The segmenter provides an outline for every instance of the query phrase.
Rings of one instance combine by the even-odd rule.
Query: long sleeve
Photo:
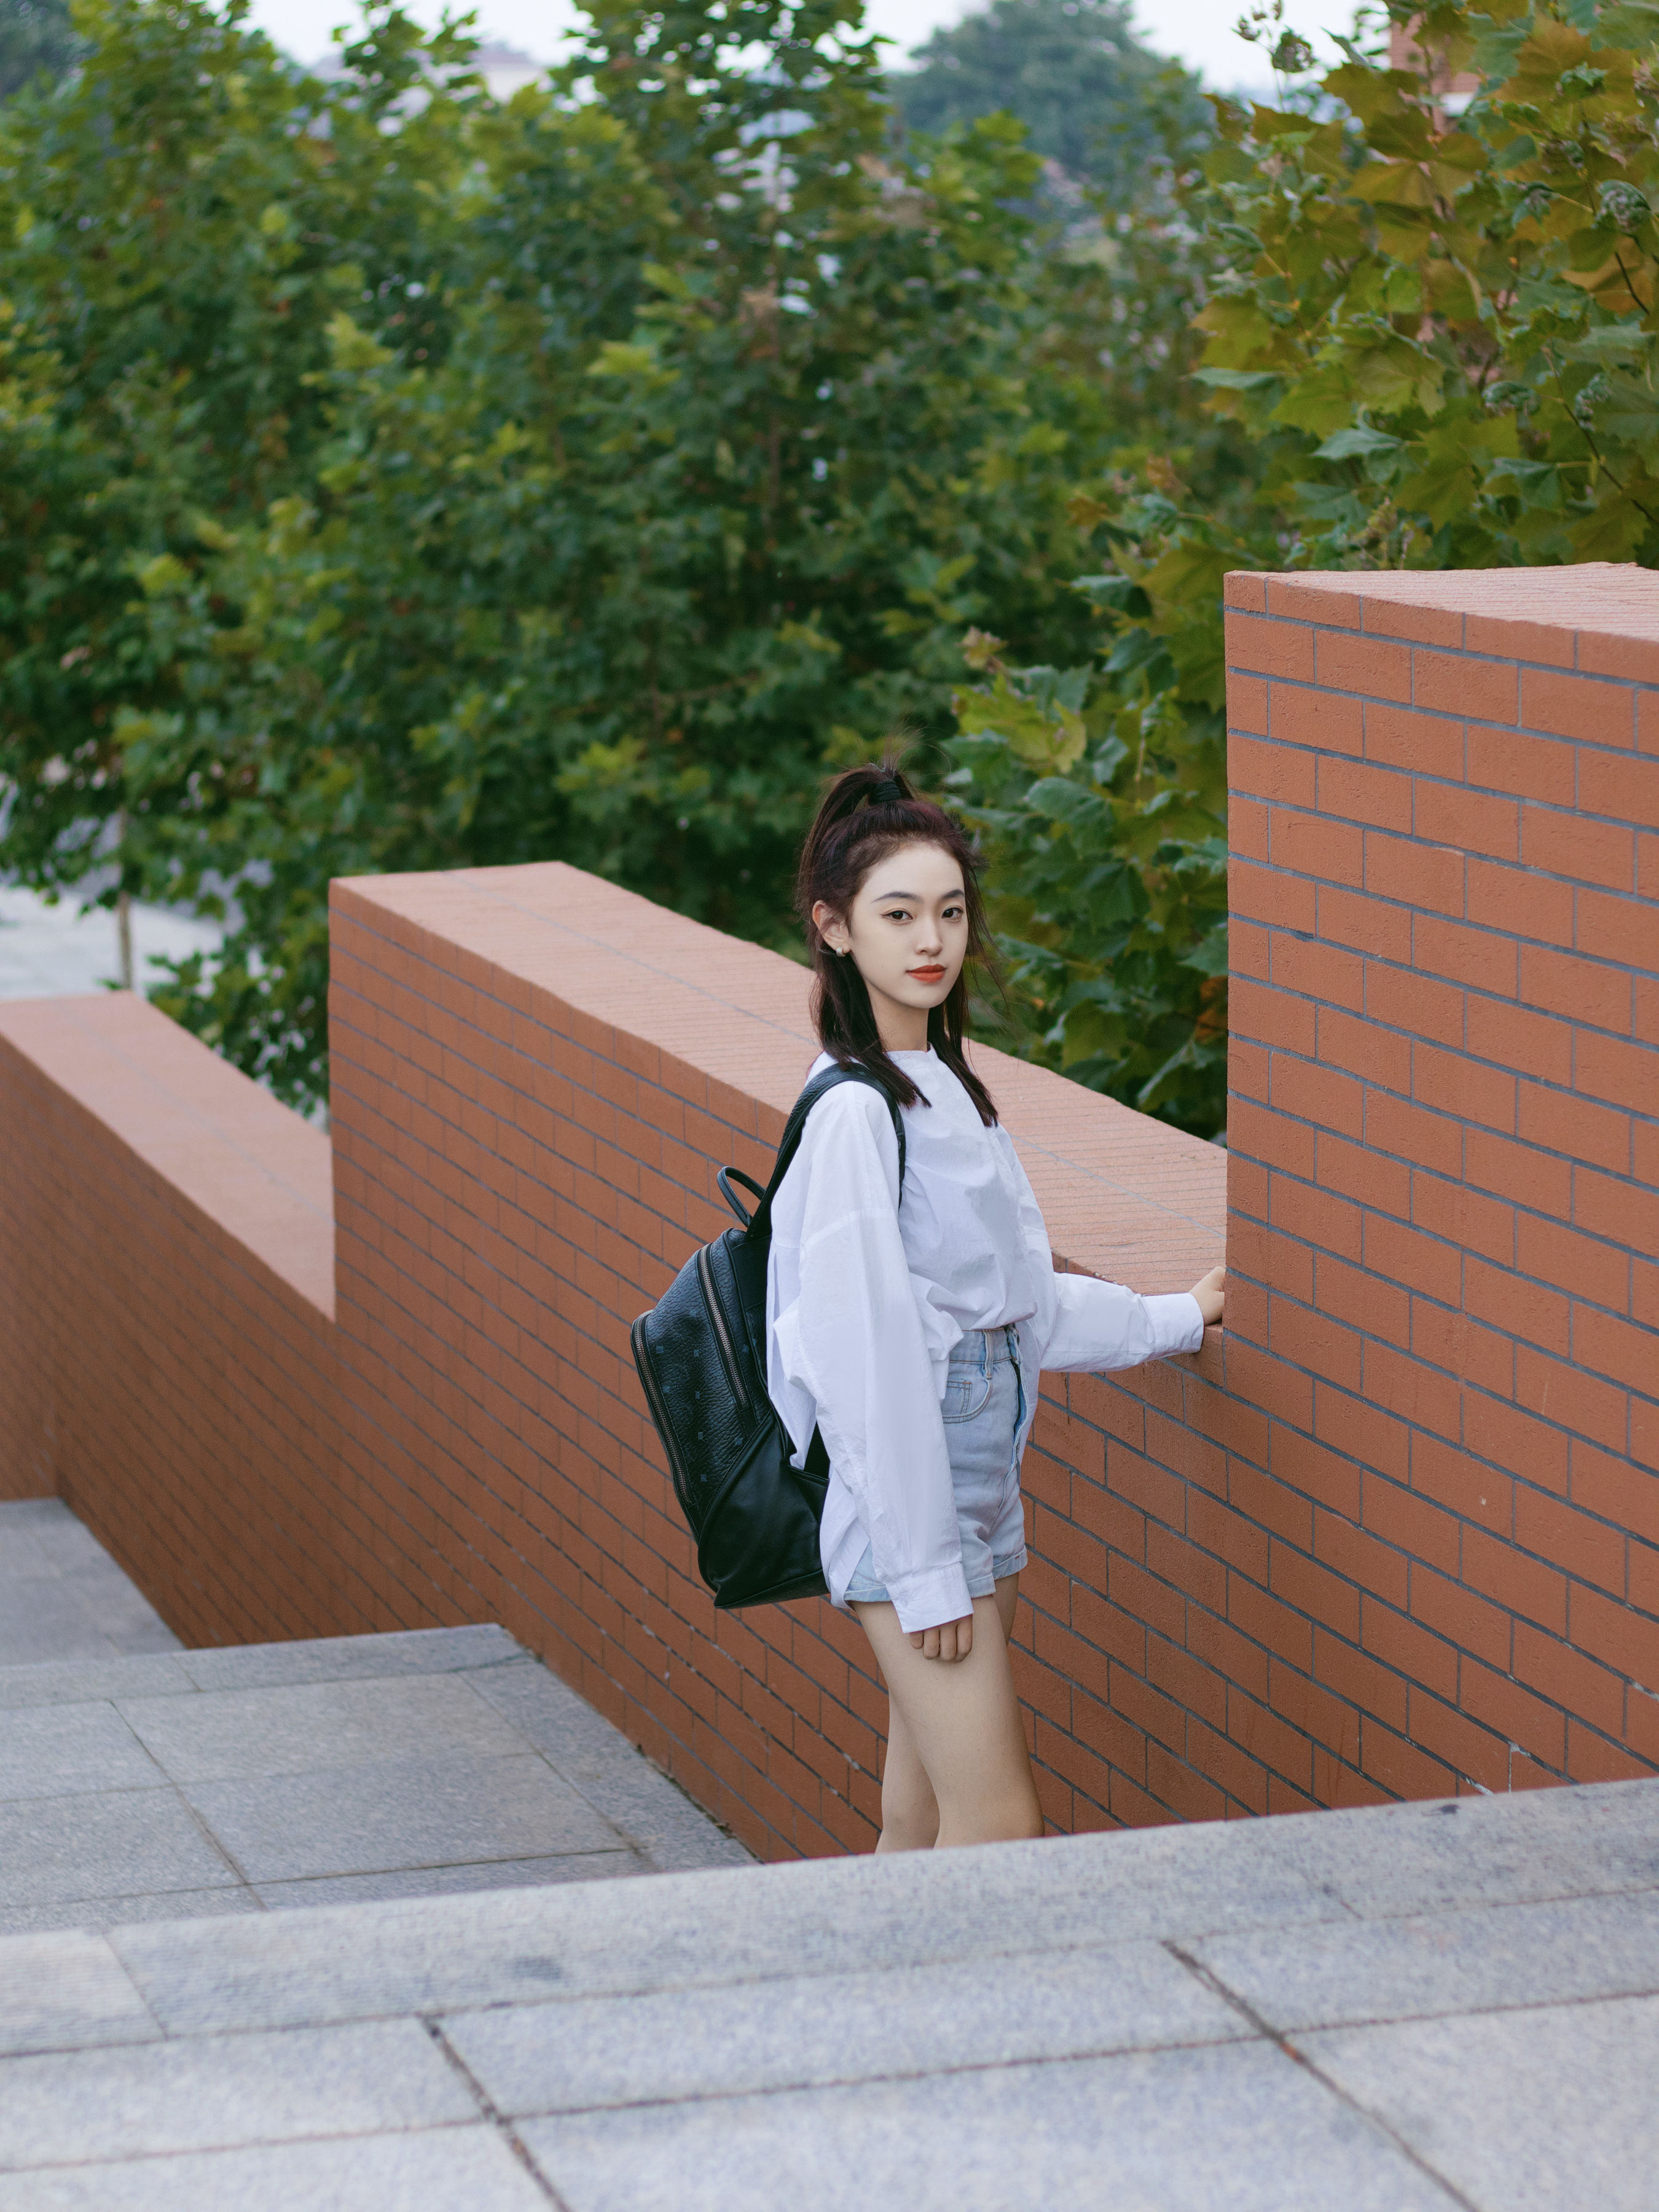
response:
[[[1037,1304],[1030,1326],[1038,1342],[1041,1367],[1052,1371],[1109,1371],[1137,1366],[1149,1360],[1199,1350],[1205,1334],[1202,1312],[1190,1293],[1144,1297],[1120,1285],[1085,1275],[1055,1273],[1047,1229],[1030,1182],[1010,1143],[1007,1149],[1018,1182],[1021,1227],[1031,1263]]]
[[[1196,1300],[1188,1293],[1144,1296],[1121,1285],[1084,1275],[1054,1274],[1054,1305],[1050,1333],[1042,1359],[1042,1367],[1055,1371],[1108,1371],[1135,1366],[1150,1360],[1199,1350],[1204,1335],[1204,1321]]]
[[[871,1547],[875,1574],[890,1593],[907,1632],[971,1613],[933,1359],[897,1223],[898,1157],[890,1115],[883,1098],[866,1086],[847,1085],[827,1094],[811,1114],[802,1145],[774,1201],[769,1387],[800,1454],[816,1417],[831,1462],[831,1486],[842,1485]]]

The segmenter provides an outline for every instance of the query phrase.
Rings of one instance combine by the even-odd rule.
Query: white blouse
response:
[[[816,1424],[831,1462],[820,1551],[831,1598],[840,1605],[866,1544],[907,1632],[970,1614],[941,1407],[951,1349],[966,1332],[1017,1324],[1027,1407],[1015,1454],[1022,1454],[1035,1414],[1038,1370],[1110,1370],[1200,1347],[1205,1324],[1191,1294],[1146,1297],[1090,1276],[1056,1273],[1042,1216],[1010,1139],[1000,1125],[986,1127],[963,1085],[932,1049],[894,1054],[929,1103],[905,1109],[907,1164],[900,1205],[897,1145],[884,1096],[864,1083],[838,1085],[818,1102],[774,1204],[768,1287],[769,1392],[802,1463]]]

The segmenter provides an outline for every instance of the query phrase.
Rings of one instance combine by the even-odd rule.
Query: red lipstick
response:
[[[907,971],[914,980],[930,985],[942,980],[946,971],[943,966],[927,966]]]

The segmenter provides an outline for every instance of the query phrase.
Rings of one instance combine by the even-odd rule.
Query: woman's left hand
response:
[[[1225,1270],[1224,1267],[1216,1267],[1192,1287],[1191,1294],[1199,1304],[1206,1328],[1212,1327],[1221,1322],[1224,1312]]]

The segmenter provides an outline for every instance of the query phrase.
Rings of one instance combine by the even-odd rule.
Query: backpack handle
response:
[[[717,1176],[717,1187],[743,1227],[748,1229],[754,1217],[750,1211],[744,1206],[731,1187],[734,1182],[740,1184],[758,1200],[764,1202],[768,1194],[764,1188],[740,1170],[728,1167],[721,1169]]]
[[[899,1169],[899,1194],[901,1201],[906,1166],[906,1139],[901,1113],[896,1103],[872,1075],[863,1070],[833,1066],[808,1084],[791,1110],[779,1147],[773,1173],[763,1193],[750,1179],[733,1170],[724,1170],[720,1181],[723,1194],[736,1208],[737,1203],[725,1186],[726,1174],[734,1176],[757,1194],[759,1202],[744,1224],[746,1235],[769,1237],[771,1208],[774,1198],[799,1149],[809,1113],[821,1097],[842,1083],[857,1082],[878,1091],[888,1104],[898,1148]]]

